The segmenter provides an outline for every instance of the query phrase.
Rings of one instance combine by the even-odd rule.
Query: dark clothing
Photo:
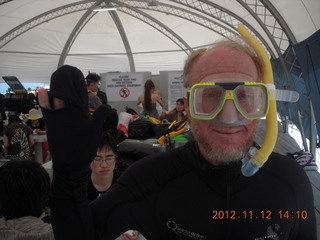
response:
[[[111,129],[107,130],[115,140],[116,140],[117,144],[125,140],[126,138],[127,140],[127,138],[123,131],[118,129]]]
[[[28,137],[32,134],[31,130],[25,125],[21,123],[20,123],[15,126],[11,128],[6,127],[4,130],[3,134],[7,136],[8,137],[9,145],[7,149],[7,153],[6,158],[14,160],[22,160],[29,159],[31,158],[31,154]]]
[[[102,104],[107,104],[108,103],[107,94],[105,92],[98,90],[97,95],[99,98]]]
[[[91,178],[91,174],[89,174],[88,190],[87,195],[88,193],[88,201],[91,202],[96,199],[101,195],[108,191],[108,190],[101,192],[96,189],[93,184]],[[113,174],[112,184],[111,184],[112,186],[115,182],[120,176],[120,172],[119,172],[116,170],[114,170],[113,172],[114,176]]]
[[[0,109],[1,119],[0,121],[5,120],[7,119],[5,111],[6,110],[5,97],[3,94],[0,94]]]
[[[270,155],[269,159],[254,176],[244,177],[241,173],[241,162],[223,167],[213,167],[200,155],[196,142],[189,142],[184,146],[168,152],[151,155],[131,165],[108,191],[89,205],[86,195],[90,161],[96,154],[102,134],[103,120],[113,113],[109,105],[101,105],[89,119],[88,114],[88,105],[83,76],[79,76],[82,71],[68,66],[63,66],[53,74],[50,87],[58,91],[51,96],[60,98],[66,102],[66,108],[57,110],[42,109],[47,127],[47,133],[53,160],[53,176],[50,202],[55,239],[94,239],[113,240],[128,229],[139,230],[148,240],[199,239],[214,239],[223,240],[238,239],[255,240],[265,239],[316,240],[316,227],[312,191],[308,178],[298,163],[287,157],[274,153]],[[69,84],[75,87],[71,93],[64,90]],[[67,77],[62,73],[67,70],[71,73]],[[73,144],[69,145],[72,138]]]
[[[136,229],[148,239],[252,239],[275,238],[284,239],[316,239],[315,219],[311,186],[305,173],[297,163],[284,156],[274,153],[256,175],[249,177],[244,177],[241,173],[241,162],[227,167],[214,167],[206,162],[199,154],[196,144],[192,142],[171,152],[150,156],[132,165],[112,187],[109,191],[91,204],[91,209],[98,239],[112,239],[129,229]],[[58,201],[56,207],[63,209],[69,209],[73,206],[65,206],[65,202]],[[60,184],[67,192],[67,183],[58,177],[56,184]],[[65,224],[77,224],[76,220],[71,223],[62,218],[58,221],[65,221]],[[300,216],[307,213],[307,217]],[[53,229],[58,232],[62,229]]]

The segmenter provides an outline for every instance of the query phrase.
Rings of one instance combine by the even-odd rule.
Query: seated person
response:
[[[88,201],[90,202],[94,200],[107,191],[115,181],[119,178],[120,174],[115,168],[116,161],[117,155],[117,144],[114,138],[110,134],[109,132],[104,132],[101,143],[97,151],[96,156],[90,164],[91,174],[89,174],[88,193]],[[122,234],[122,240],[132,240],[136,239],[138,235],[138,231],[133,231]]]
[[[6,158],[13,160],[31,159],[31,152],[30,147],[34,146],[34,141],[31,130],[26,125],[22,123],[21,119],[16,115],[10,115],[8,125],[4,130],[3,134],[4,134],[3,144],[6,149]]]
[[[104,132],[101,143],[97,152],[96,156],[90,164],[91,174],[89,175],[88,194],[88,198],[89,202],[94,200],[109,189],[112,184],[117,180],[120,175],[120,173],[115,169],[115,165],[117,156],[117,144],[114,138],[110,134],[109,132]]]
[[[27,114],[27,119],[28,119],[26,123],[32,130],[34,134],[46,135],[46,129],[44,120],[42,115],[38,110],[33,108],[34,109],[30,109],[29,114]],[[46,141],[44,142],[42,142],[42,151],[43,161],[44,163],[47,158],[49,149],[48,142]]]
[[[180,98],[176,100],[176,104],[175,108],[172,109],[168,111],[164,112],[160,115],[160,120],[162,120],[166,119],[170,122],[179,121],[181,121],[185,114],[184,102],[182,98]]]
[[[26,123],[33,131],[33,133],[40,134],[46,134],[45,124],[43,118],[42,114],[36,109],[32,108],[34,109],[30,109],[28,116],[27,114],[27,119],[28,119]]]
[[[41,218],[44,214],[49,199],[50,181],[49,175],[43,167],[39,163],[32,160],[22,160],[20,161],[9,161],[0,167],[0,239],[39,239],[54,240],[53,232],[51,224],[45,223]]]

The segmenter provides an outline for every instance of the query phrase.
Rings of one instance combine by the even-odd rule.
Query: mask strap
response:
[[[270,99],[273,100],[288,102],[296,102],[298,101],[300,96],[298,92],[289,90],[284,90],[276,89],[274,84],[266,84],[270,93]]]

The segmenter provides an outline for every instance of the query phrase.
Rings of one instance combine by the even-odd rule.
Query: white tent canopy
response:
[[[267,50],[274,66],[274,74],[277,88],[298,90],[300,94],[300,102],[278,107],[280,116],[294,121],[300,130],[307,150],[306,138],[310,139],[310,148],[313,153],[317,139],[314,125],[320,133],[320,112],[317,107],[320,100],[319,53],[320,4],[320,0],[164,0],[107,0],[103,1],[89,0],[0,0],[0,76],[16,76],[22,82],[49,83],[51,75],[58,67],[67,64],[78,67],[85,75],[89,71],[98,73],[115,72],[150,72],[154,75],[158,75],[160,71],[181,71],[188,54],[197,48],[204,47],[221,38],[231,38],[238,35],[237,26],[241,22],[257,37]],[[116,8],[116,11],[94,11],[94,9]]]
[[[190,0],[129,0],[85,1],[63,0],[1,0],[0,5],[0,76],[11,75],[17,76],[22,82],[49,82],[51,74],[59,66],[66,64],[77,66],[86,74],[88,70],[98,73],[118,71],[122,72],[149,71],[157,75],[160,71],[181,70],[188,53],[197,48],[208,45],[219,38],[237,35],[236,26],[241,22],[255,34],[265,46],[271,56],[277,58],[286,50],[290,41],[294,43],[304,40],[320,28],[320,0],[223,0],[200,1]],[[116,7],[117,11],[94,12],[95,8]]]

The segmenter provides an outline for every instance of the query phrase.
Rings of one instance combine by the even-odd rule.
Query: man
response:
[[[136,229],[148,239],[253,239],[316,239],[316,230],[312,191],[307,176],[297,163],[281,155],[273,153],[257,173],[247,178],[241,172],[242,158],[248,154],[258,127],[258,119],[259,111],[266,112],[267,107],[262,103],[267,95],[261,82],[262,64],[251,49],[236,42],[227,41],[215,45],[209,49],[198,50],[189,57],[184,70],[185,86],[190,89],[189,102],[185,102],[187,112],[196,141],[190,142],[178,149],[150,156],[132,165],[105,194],[88,206],[81,196],[85,195],[87,165],[94,155],[95,151],[81,151],[82,147],[93,141],[96,128],[89,128],[99,121],[99,114],[109,114],[110,108],[105,107],[98,110],[91,120],[81,119],[82,124],[87,121],[87,129],[81,137],[78,132],[77,152],[64,145],[54,124],[56,117],[73,118],[82,114],[71,112],[76,110],[70,103],[68,98],[53,92],[53,96],[61,96],[56,101],[56,109],[71,108],[70,112],[59,115],[60,110],[56,111],[44,109],[52,137],[52,142],[56,147],[53,157],[56,175],[53,182],[51,202],[55,235],[56,239],[63,239],[66,235],[86,239],[112,239],[128,229]],[[49,108],[49,99],[44,95],[41,102],[42,107]],[[51,83],[53,87],[59,84],[59,80],[53,77]],[[224,101],[225,91],[234,98]],[[250,82],[254,82],[254,86],[250,86]]]
[[[100,99],[97,95],[98,90],[101,84],[101,77],[98,75],[94,73],[90,73],[85,77],[87,87],[89,102],[89,112],[92,114],[102,103]]]

